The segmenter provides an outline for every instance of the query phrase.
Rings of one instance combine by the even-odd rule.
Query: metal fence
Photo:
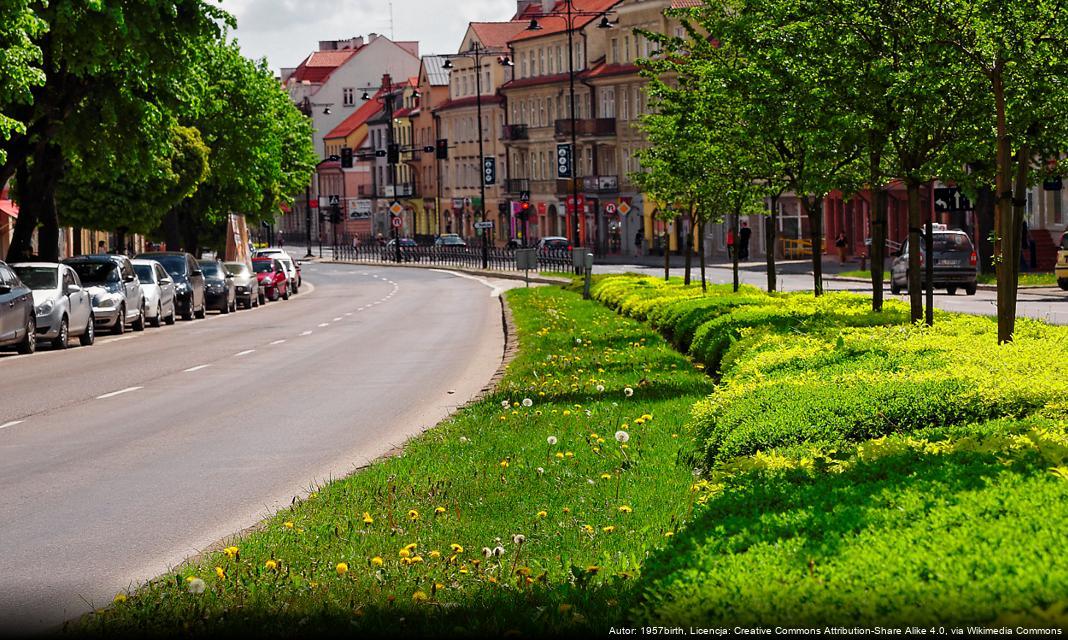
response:
[[[444,246],[424,245],[406,246],[402,245],[400,249],[399,262],[446,266],[465,267],[479,269],[483,267],[483,249],[479,246]],[[348,243],[332,246],[332,254],[335,260],[381,263],[398,263],[398,256],[395,246],[387,244],[380,245],[376,243],[356,246]],[[573,260],[571,252],[566,250],[544,250],[538,252],[538,270],[546,272],[573,272]],[[517,270],[515,254],[516,249],[491,247],[486,252],[486,268],[493,270]]]

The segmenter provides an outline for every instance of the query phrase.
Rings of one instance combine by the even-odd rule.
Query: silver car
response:
[[[128,324],[136,331],[143,331],[145,327],[145,313],[144,296],[141,291],[137,277],[128,258],[120,255],[100,254],[72,258],[62,261],[77,273],[83,284],[92,297],[94,319],[98,329],[106,328],[117,334],[124,333]]]
[[[154,260],[136,259],[131,262],[138,279],[145,298],[146,314],[147,320],[155,327],[160,327],[164,321],[168,326],[176,323],[176,312],[175,286],[173,281],[160,263]]]
[[[224,268],[233,278],[238,303],[249,309],[259,306],[265,297],[265,288],[260,285],[257,277],[247,264],[240,262],[224,262]]]
[[[82,286],[77,273],[67,265],[41,262],[32,262],[10,265],[21,281],[32,290],[38,341],[49,341],[54,349],[67,349],[71,337],[78,337],[82,346],[91,346],[95,340],[95,330],[91,296]]]

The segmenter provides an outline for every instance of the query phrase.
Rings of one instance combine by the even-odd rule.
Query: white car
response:
[[[67,349],[70,337],[79,337],[82,346],[91,346],[95,339],[95,330],[91,295],[83,288],[76,272],[68,266],[61,264],[33,262],[10,265],[21,281],[32,290],[36,321],[37,341],[47,340],[56,349]]]
[[[162,265],[154,260],[139,259],[131,261],[145,299],[146,317],[153,327],[160,327],[164,321],[169,325],[175,324],[176,318],[176,305],[175,284]]]
[[[252,257],[266,257],[275,258],[282,264],[290,284],[289,288],[291,294],[297,294],[302,283],[302,278],[298,264],[286,251],[276,248],[257,249]]]

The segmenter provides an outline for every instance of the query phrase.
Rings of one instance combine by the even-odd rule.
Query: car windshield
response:
[[[56,288],[58,280],[57,269],[52,267],[21,267],[17,266],[12,268],[24,284],[32,290],[50,290]]]
[[[933,250],[936,252],[971,252],[972,248],[971,242],[967,235],[962,233],[940,234],[935,233],[932,238],[933,242]]]
[[[544,247],[551,249],[562,249],[567,247],[569,243],[565,240],[557,239],[553,239],[544,241]]]
[[[152,255],[150,258],[162,264],[166,271],[172,275],[186,275],[186,257],[182,255]]]
[[[203,262],[201,265],[201,269],[205,277],[214,278],[221,278],[222,276],[218,263],[214,262]]]
[[[225,267],[228,272],[233,275],[238,276],[243,276],[248,275],[248,267],[241,263],[225,263]]]
[[[253,268],[256,273],[265,273],[273,271],[273,261],[269,260],[253,260]]]
[[[68,265],[77,273],[80,279],[85,286],[101,285],[110,282],[118,282],[118,265],[113,262],[77,262]]]
[[[135,264],[133,266],[140,283],[145,284],[153,284],[154,267],[150,265]]]

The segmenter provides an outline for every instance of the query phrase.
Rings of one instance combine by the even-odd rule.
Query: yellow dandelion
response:
[[[574,457],[574,453],[569,451],[565,453],[565,457],[569,458],[573,458]]]
[[[408,511],[408,517],[411,521],[415,521],[419,519],[420,515],[418,511],[414,509]]]
[[[623,505],[618,508],[619,512],[627,514],[632,513],[633,509],[629,506],[627,505]]]
[[[399,550],[398,555],[402,558],[410,558],[412,554],[410,550],[406,548],[402,548],[404,549]]]
[[[612,475],[608,473],[602,473],[600,477],[603,480],[610,480],[612,479]]]
[[[570,508],[566,507],[565,506],[562,510],[564,514],[570,514],[571,512]]]
[[[113,599],[114,603],[119,604],[123,603],[127,601],[127,595],[124,593],[117,593]]]
[[[462,565],[460,569],[459,568],[459,573],[465,575],[469,573],[469,571],[466,566],[467,565]]]
[[[345,576],[348,573],[349,567],[346,562],[340,562],[335,567],[337,575],[341,577]]]
[[[372,517],[370,516],[369,512],[364,512],[363,515],[363,523],[369,525],[373,523],[374,521]]]
[[[595,565],[591,565],[586,567],[586,572],[590,574],[596,574],[600,571],[600,567]]]
[[[509,464],[508,460],[501,460],[499,464],[501,468],[508,468]]]
[[[422,591],[417,591],[413,594],[412,598],[414,602],[425,602],[428,600],[428,596]]]
[[[294,527],[294,523],[290,521],[283,522],[283,526],[287,529],[291,529]]]
[[[665,539],[666,538],[668,538],[673,537],[674,533],[675,532],[669,531],[664,534]]]
[[[441,555],[440,551],[436,550],[433,550],[428,554],[431,559],[439,559]]]
[[[383,559],[379,556],[376,556],[370,559],[370,564],[375,567],[381,567],[384,563]]]
[[[421,556],[418,555],[411,557],[410,562],[412,564],[422,563],[425,561],[424,560]]]
[[[537,511],[536,517],[539,518],[546,518],[547,516],[547,512],[543,510],[538,512]]]
[[[611,533],[615,531],[615,526],[610,525],[602,528],[603,533]]]
[[[234,546],[229,546],[224,549],[224,554],[231,559],[235,559],[239,555],[239,551],[238,547]]]
[[[435,508],[435,515],[438,515],[446,513],[446,509],[441,506],[439,506]]]
[[[565,457],[563,453],[561,452],[557,452],[554,456],[558,459],[562,459]]]
[[[220,580],[224,580],[226,576],[225,573],[224,569],[222,567],[216,566],[215,568],[215,572],[217,576]]]
[[[569,416],[571,415],[571,411],[569,410],[564,410],[563,413],[564,416]]]
[[[461,545],[453,543],[450,548],[455,554],[463,553],[464,549]]]
[[[594,529],[591,525],[587,524],[583,526],[583,531],[587,533],[588,534],[592,534],[594,533]]]
[[[275,571],[277,568],[277,562],[272,559],[266,561],[264,566],[266,570],[271,571]]]

